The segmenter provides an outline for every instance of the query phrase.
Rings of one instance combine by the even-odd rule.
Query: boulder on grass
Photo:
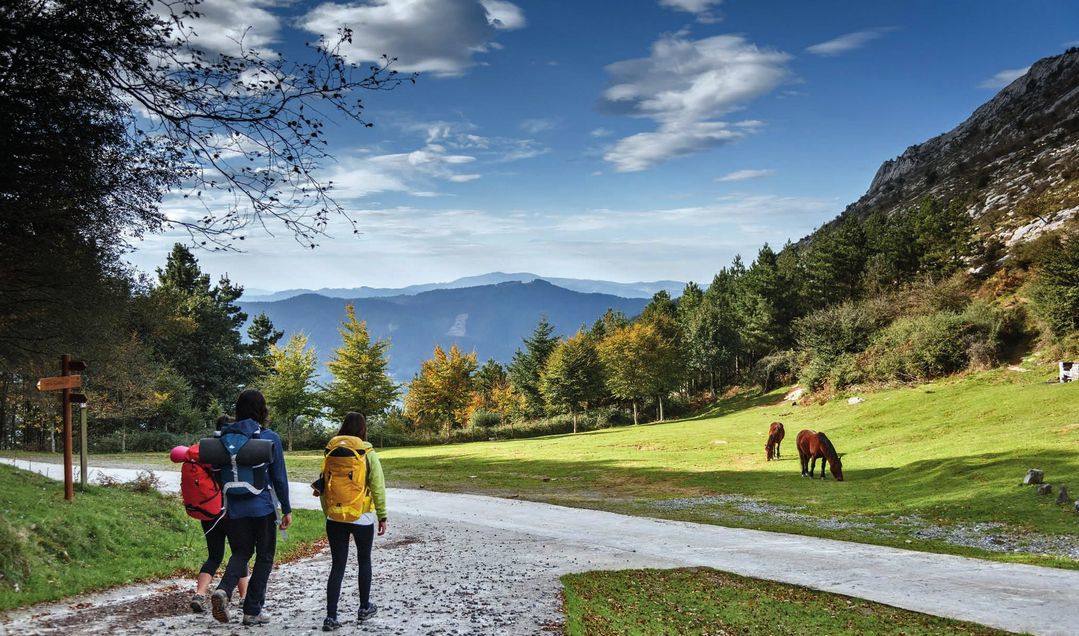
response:
[[[1071,500],[1069,493],[1066,486],[1062,485],[1060,487],[1058,496],[1056,502],[1059,505],[1064,505],[1068,504]]]
[[[1034,485],[1043,483],[1044,477],[1044,472],[1040,469],[1029,469],[1022,483],[1024,485]]]
[[[1040,495],[1046,495],[1051,494],[1052,490],[1052,486],[1049,484],[1042,484],[1037,487],[1036,492]]]

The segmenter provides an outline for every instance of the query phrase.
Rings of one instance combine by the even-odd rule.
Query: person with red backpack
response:
[[[221,488],[213,473],[212,467],[199,461],[199,443],[189,447],[179,446],[172,449],[170,459],[175,463],[181,463],[181,495],[188,515],[200,521],[206,543],[208,555],[201,567],[197,578],[196,591],[190,602],[191,611],[203,614],[206,610],[206,600],[212,580],[224,559],[228,520],[224,515]],[[249,576],[246,572],[237,585],[241,601],[246,594]],[[226,416],[221,416],[217,421],[216,427],[218,431],[231,420]]]

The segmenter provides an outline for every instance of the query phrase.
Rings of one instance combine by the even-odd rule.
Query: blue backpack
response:
[[[269,471],[268,466],[273,456],[273,440],[261,439],[257,431],[250,435],[232,427],[227,427],[219,437],[200,441],[200,456],[202,461],[212,464],[219,469],[223,493],[229,496],[239,498],[248,498],[260,495],[269,486]]]

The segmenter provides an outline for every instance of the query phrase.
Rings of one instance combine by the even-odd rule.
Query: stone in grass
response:
[[[1060,487],[1058,496],[1056,502],[1059,505],[1064,505],[1068,504],[1071,500],[1069,493],[1065,485],[1061,485]]]
[[[1032,468],[1028,470],[1028,472],[1024,478],[1022,485],[1034,485],[1043,483],[1044,477],[1044,472],[1041,470]]]
[[[1042,495],[1046,495],[1051,494],[1052,490],[1052,486],[1049,484],[1042,484],[1037,487],[1037,494]]]

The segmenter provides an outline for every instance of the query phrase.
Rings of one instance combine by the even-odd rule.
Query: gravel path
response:
[[[655,519],[481,496],[392,489],[388,493],[394,525],[390,535],[375,545],[376,599],[386,608],[371,624],[371,630],[398,634],[535,633],[557,628],[560,619],[557,576],[565,572],[608,568],[708,566],[738,574],[806,586],[951,618],[973,621],[1008,630],[1041,634],[1079,634],[1079,571],[1003,563],[795,535]],[[326,554],[280,568],[272,582],[268,611],[276,613],[276,629],[291,631],[316,627],[320,622]],[[126,633],[209,633],[211,624],[192,625],[186,617],[158,617]],[[31,611],[46,618],[17,617],[6,625],[14,634],[47,628],[52,611],[38,606]],[[296,484],[291,497],[296,507],[317,507],[304,485]],[[55,478],[63,471],[56,465],[35,463],[31,468]],[[343,617],[356,607],[355,589],[342,598]],[[165,489],[176,489],[179,473],[161,473]],[[122,480],[133,478],[135,470],[100,469]],[[98,623],[90,631],[103,631]]]

